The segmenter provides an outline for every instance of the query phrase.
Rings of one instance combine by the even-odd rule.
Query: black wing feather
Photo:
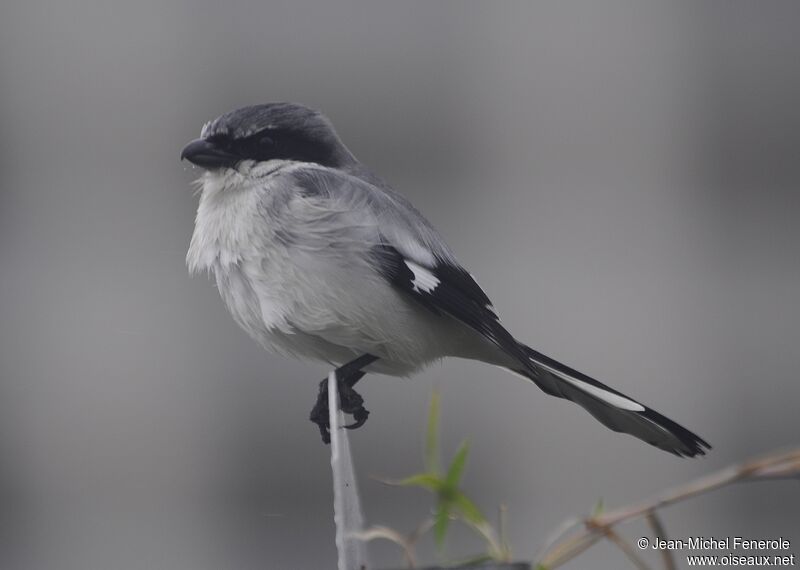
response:
[[[657,447],[680,456],[702,455],[710,445],[700,437],[666,417],[600,382],[518,342],[502,325],[487,296],[465,269],[440,259],[434,267],[424,267],[438,282],[435,287],[421,287],[415,283],[417,277],[409,260],[391,245],[385,244],[375,250],[382,273],[387,280],[437,315],[447,314],[475,330],[520,362],[520,367],[516,371],[529,378],[548,394],[573,401],[583,407],[610,429],[631,434]],[[547,368],[605,392],[624,398],[640,406],[642,410],[630,410],[617,407],[560,377]]]
[[[407,262],[407,258],[391,245],[384,244],[375,249],[380,267],[384,275],[392,284],[410,295],[424,306],[436,314],[448,314],[476,331],[505,351],[525,364],[528,360],[523,348],[502,325],[492,306],[490,299],[464,268],[441,260],[432,268],[427,268],[440,282],[433,290],[427,291],[414,285],[415,275]]]

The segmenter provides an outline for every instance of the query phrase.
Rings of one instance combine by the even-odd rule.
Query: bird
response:
[[[343,410],[355,418],[351,428],[362,426],[369,414],[354,386],[367,372],[407,377],[448,356],[485,362],[525,378],[549,395],[575,402],[611,430],[630,434],[660,449],[685,458],[703,455],[711,446],[699,436],[644,404],[522,343],[506,329],[489,297],[460,263],[433,225],[402,195],[356,158],[338,136],[331,121],[317,110],[292,102],[274,102],[237,108],[204,124],[199,137],[185,145],[180,156],[203,171],[197,182],[200,193],[194,228],[186,258],[189,273],[212,273],[220,295],[236,323],[264,348],[281,354],[335,365]],[[329,441],[324,380],[310,419],[318,424],[324,441]]]

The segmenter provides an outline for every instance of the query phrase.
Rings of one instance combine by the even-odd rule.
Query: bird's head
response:
[[[201,131],[201,137],[192,141],[184,147],[180,157],[209,171],[224,169],[239,170],[244,164],[250,171],[255,166],[273,161],[278,163],[293,162],[313,163],[329,167],[343,167],[356,161],[337,136],[330,121],[319,112],[299,104],[281,102],[250,106],[230,111],[207,123]]]

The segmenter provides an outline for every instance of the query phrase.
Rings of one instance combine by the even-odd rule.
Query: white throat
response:
[[[251,238],[254,231],[265,231],[258,222],[258,205],[264,193],[269,191],[269,179],[293,163],[289,161],[271,160],[262,162],[243,161],[235,168],[228,168],[205,172],[197,182],[202,188],[192,237],[186,260],[190,273],[211,270],[219,266],[226,267],[240,262],[253,242]]]

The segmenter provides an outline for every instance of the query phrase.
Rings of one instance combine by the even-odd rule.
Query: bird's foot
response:
[[[343,426],[348,429],[357,429],[365,423],[369,415],[369,411],[365,409],[363,397],[354,390],[353,385],[365,374],[362,370],[358,370],[345,377],[336,374],[340,408],[342,412],[353,416],[354,423]],[[323,443],[330,444],[330,427],[328,397],[328,379],[326,378],[320,382],[317,400],[311,411],[309,419],[318,426]]]

